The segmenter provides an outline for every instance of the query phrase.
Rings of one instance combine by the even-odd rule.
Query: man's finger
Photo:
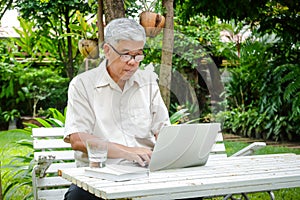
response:
[[[142,161],[146,161],[148,164],[150,162],[150,158],[152,158],[147,154],[141,154],[143,155],[138,155],[144,160]]]

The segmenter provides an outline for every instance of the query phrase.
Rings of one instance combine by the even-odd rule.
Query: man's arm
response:
[[[147,162],[148,163],[149,163],[151,158],[152,150],[147,148],[141,147],[128,147],[120,144],[109,142],[108,147],[108,158],[123,158],[130,161],[134,161],[138,163],[142,166],[145,166]],[[86,140],[91,138],[95,138],[97,137],[90,134],[84,133],[74,133],[70,135],[70,141],[72,148],[72,149],[80,151],[87,153],[86,144]]]

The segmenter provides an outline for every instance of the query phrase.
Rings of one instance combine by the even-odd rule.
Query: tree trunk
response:
[[[68,53],[66,63],[67,75],[70,80],[74,77],[74,72],[73,59],[73,55],[72,40],[71,36],[69,36],[67,37],[67,41]],[[69,9],[67,6],[67,11],[65,13],[65,17],[66,21],[65,24],[67,28],[67,33],[69,33],[71,32],[69,26],[70,22],[70,18],[68,14]]]
[[[104,1],[104,5],[105,21],[107,25],[111,20],[118,18],[126,17],[125,16],[125,10],[123,2],[123,0],[106,0]]]
[[[163,0],[163,6],[166,10],[166,16],[165,14],[166,22],[163,34],[162,59],[161,57],[162,63],[160,68],[159,83],[162,96],[162,97],[168,109],[169,109],[170,105],[170,97],[171,91],[170,93],[171,85],[171,80],[172,62],[172,58],[174,42],[174,24],[173,19],[174,15],[173,4],[173,0]]]
[[[97,18],[98,34],[98,45],[100,46],[101,44],[104,40],[104,32],[103,15],[103,0],[98,0],[98,5]]]

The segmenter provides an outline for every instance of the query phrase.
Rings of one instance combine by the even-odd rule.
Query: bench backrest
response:
[[[222,158],[227,157],[227,155],[225,146],[223,138],[222,132],[220,131],[217,136],[216,139],[216,141],[211,150],[209,157],[209,159],[218,159]]]
[[[63,142],[64,128],[33,128],[32,131],[34,154],[34,159],[40,163],[35,166],[32,173],[32,177],[34,197],[35,200],[40,199],[53,199],[58,200],[63,199],[65,193],[69,187],[71,183],[57,175],[58,169],[69,168],[75,167],[74,152],[71,148],[70,144]],[[42,172],[46,167],[45,173]]]

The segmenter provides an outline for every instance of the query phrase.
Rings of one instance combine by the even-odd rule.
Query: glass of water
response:
[[[108,142],[106,139],[94,138],[92,139],[90,139],[86,140],[86,145],[88,154],[89,162],[89,166],[93,168],[99,168],[105,167],[105,165],[107,158],[108,146]]]

